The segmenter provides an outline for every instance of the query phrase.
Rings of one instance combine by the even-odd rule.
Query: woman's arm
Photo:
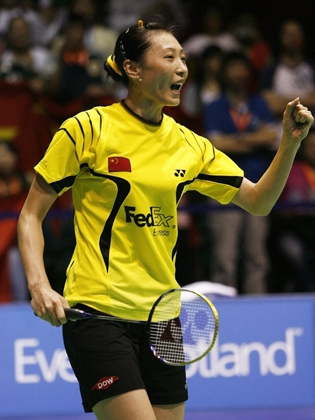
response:
[[[47,321],[55,326],[59,326],[66,321],[63,308],[69,306],[66,300],[51,288],[45,269],[43,260],[44,242],[42,227],[42,223],[48,211],[58,196],[55,192],[40,175],[36,175],[20,215],[18,223],[18,238],[19,248],[25,271],[31,296],[31,305],[36,315]]]
[[[238,192],[232,202],[249,212],[256,215],[268,215],[278,199],[284,187],[291,169],[293,162],[301,142],[307,135],[314,119],[310,111],[299,102],[299,97],[287,104],[286,109],[283,115],[283,131],[282,140],[276,155],[268,169],[256,184],[245,178]]]

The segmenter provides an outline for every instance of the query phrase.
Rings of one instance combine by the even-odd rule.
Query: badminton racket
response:
[[[147,321],[137,321],[105,315],[94,314],[74,308],[65,308],[65,314],[68,319],[74,321],[91,319],[95,319],[146,324],[147,334],[150,348],[155,357],[165,364],[177,366],[184,366],[195,362],[207,355],[214,346],[218,332],[219,320],[217,310],[211,301],[201,294],[192,290],[183,288],[172,289],[162,294],[155,302],[151,310]]]

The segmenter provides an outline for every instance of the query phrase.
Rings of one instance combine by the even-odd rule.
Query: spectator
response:
[[[264,40],[260,31],[254,15],[246,12],[239,15],[234,23],[232,32],[239,43],[241,50],[249,59],[253,71],[253,75],[251,85],[251,89],[253,92],[259,90],[259,75],[271,62],[272,54],[270,45]]]
[[[222,61],[224,56],[223,51],[218,47],[214,45],[211,45],[204,50],[201,57],[200,65],[197,69],[196,77],[195,77],[200,105],[201,103],[200,111],[203,111],[205,106],[206,106],[215,100],[221,95],[220,74],[222,65]]]
[[[130,26],[140,18],[146,21],[150,21],[153,15],[160,15],[172,22],[176,21],[182,33],[185,31],[185,27],[187,23],[187,19],[180,0],[151,0],[148,2],[141,0],[108,0],[108,17],[107,22],[109,26],[118,32],[122,32],[126,28]]]
[[[0,59],[1,60],[0,77],[8,82],[16,82],[25,81],[33,91],[38,93],[44,91],[46,82],[51,70],[50,64],[51,64],[49,51],[42,47],[36,46],[32,43],[30,26],[26,20],[22,17],[17,17],[10,20],[7,37],[7,47],[4,51]]]
[[[241,53],[235,52],[227,55],[222,63],[222,81],[223,93],[221,97],[207,106],[205,110],[205,129],[208,136],[214,146],[227,154],[244,169],[245,176],[255,183],[265,171],[269,163],[269,150],[273,145],[276,139],[272,115],[266,103],[262,97],[249,94],[248,85],[250,77],[250,65],[248,59]],[[268,268],[268,260],[266,246],[266,240],[268,229],[268,218],[261,218],[244,212],[234,207],[231,207],[223,211],[211,211],[209,215],[209,226],[214,249],[213,260],[213,281],[234,287],[244,293],[261,293],[266,292],[266,276]],[[242,281],[239,288],[237,278],[239,268],[242,268]],[[243,265],[239,265],[240,252],[242,256]]]
[[[37,13],[34,9],[34,5],[32,0],[1,0],[0,15],[0,34],[6,34],[8,30],[11,20],[16,17],[23,17],[31,26],[36,23],[38,18]],[[31,30],[31,38],[32,42],[34,41],[32,29]]]
[[[7,302],[13,300],[28,300],[28,293],[26,280],[19,255],[16,240],[16,234],[17,218],[0,218],[0,229],[1,233],[0,242],[0,302]],[[31,179],[17,170],[17,152],[11,143],[0,141],[0,212],[14,212],[18,213],[22,208]]]
[[[69,21],[64,36],[64,41],[63,46],[57,58],[57,66],[52,78],[49,91],[51,97],[59,103],[64,104],[68,104],[80,98],[84,95],[94,97],[101,96],[113,91],[113,87],[104,84],[103,73],[103,63],[100,57],[91,55],[84,43],[85,31],[85,25],[81,18],[75,18]]]
[[[238,50],[240,47],[235,37],[224,29],[223,12],[219,7],[213,6],[208,6],[202,15],[201,32],[192,35],[182,44],[185,51],[187,58],[199,57],[208,45],[213,45],[217,46],[225,52],[229,52],[234,50]]]
[[[118,35],[115,30],[105,26],[104,19],[104,10],[103,3],[95,0],[73,0],[69,9],[68,19],[69,21],[77,19],[81,20],[85,27],[84,38],[83,42],[84,46],[92,56],[96,56],[104,62],[114,49],[115,42]],[[55,42],[53,48],[54,50],[61,49],[65,41],[65,37],[62,32]]]
[[[30,172],[33,176],[33,168],[47,146],[51,138],[50,121],[39,100],[46,91],[51,69],[51,55],[46,48],[34,45],[31,39],[31,32],[30,25],[22,16],[13,18],[9,24],[9,31],[6,37],[7,45],[0,57],[0,88],[1,92],[0,103],[0,140],[5,140],[12,143],[17,150],[18,162],[18,169],[24,173]]]
[[[34,42],[38,45],[42,45],[45,47],[50,48],[53,43],[55,39],[63,29],[66,23],[67,15],[67,9],[60,6],[58,0],[39,0],[38,5],[37,19],[33,23]]]
[[[262,92],[278,122],[280,140],[280,135],[282,115],[282,109],[288,98],[299,96],[300,100],[311,110],[315,110],[315,65],[313,61],[306,57],[304,52],[305,46],[305,35],[302,27],[299,22],[292,20],[287,20],[282,24],[279,35],[280,47],[280,51],[275,62],[262,72],[261,79],[261,86]]]
[[[315,131],[312,130],[301,146],[298,159],[294,163],[285,188],[278,203],[283,205],[272,213],[272,228],[269,242],[270,248],[270,257],[272,260],[272,282],[273,292],[315,292],[315,242],[314,238],[315,226]]]

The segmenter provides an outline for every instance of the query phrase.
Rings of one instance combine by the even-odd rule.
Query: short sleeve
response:
[[[54,136],[43,158],[35,167],[35,171],[41,175],[54,189],[59,196],[71,187],[80,171],[80,169],[86,160],[86,143],[88,143],[85,132],[82,127],[87,116],[82,113],[70,118],[64,122]]]
[[[213,147],[213,146],[210,142],[206,140],[206,146],[203,158],[203,166],[200,172],[196,178],[191,184],[189,190],[195,190],[216,200],[222,204],[228,204],[234,197],[241,185],[244,175],[243,170],[231,159],[227,155]]]

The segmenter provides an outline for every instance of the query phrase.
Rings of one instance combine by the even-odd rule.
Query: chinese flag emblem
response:
[[[108,157],[108,168],[109,172],[131,172],[131,164],[129,159],[125,157],[118,156]]]

